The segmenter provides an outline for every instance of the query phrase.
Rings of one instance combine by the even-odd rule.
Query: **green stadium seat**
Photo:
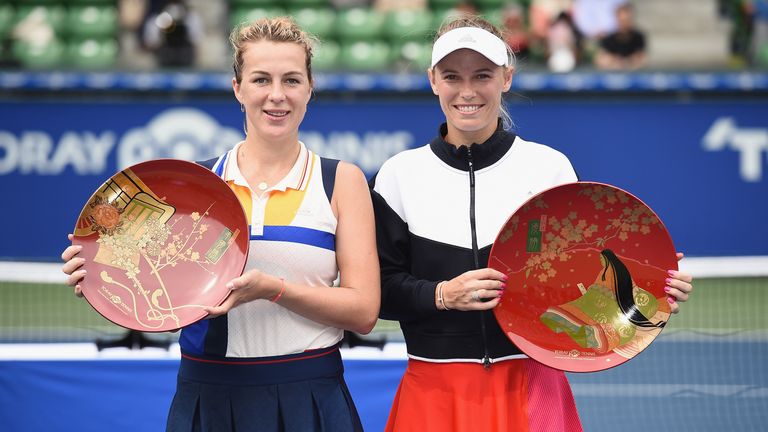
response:
[[[339,44],[334,41],[330,40],[328,41],[323,41],[314,49],[312,63],[313,70],[324,71],[334,70],[339,68],[340,48]]]
[[[333,9],[327,8],[315,8],[305,7],[291,10],[290,14],[301,28],[322,40],[333,35],[335,30],[336,17],[336,13]]]
[[[74,5],[116,5],[119,1],[111,0],[66,0],[67,3]],[[45,0],[43,1],[49,1]]]
[[[112,6],[104,6],[89,5],[85,6],[70,6],[67,17],[67,32],[70,36],[83,37],[106,37],[116,35],[118,26],[117,15],[117,9]]]
[[[14,1],[12,0],[9,2],[15,3],[19,6],[26,5],[44,5],[61,4],[66,1],[60,0],[18,0]]]
[[[19,61],[22,66],[32,69],[51,69],[59,67],[64,59],[65,47],[63,43],[58,39],[54,39],[49,43],[43,45],[17,41],[13,46],[13,53],[15,58]]]
[[[380,40],[370,40],[368,41],[362,41],[350,42],[342,44],[340,55],[340,66],[347,71],[361,72],[370,71],[381,71],[390,67],[390,49],[388,44]]]
[[[116,40],[111,38],[105,39],[86,39],[70,42],[67,47],[67,57],[68,65],[77,69],[86,69],[90,70],[97,69],[108,69],[114,67],[116,63],[118,55],[118,44]]]
[[[498,27],[503,27],[503,8],[492,8],[490,9],[484,9],[480,15],[485,19]]]
[[[10,33],[15,23],[15,11],[13,7],[9,4],[0,4],[0,39],[1,39]]]
[[[40,21],[48,23],[57,34],[61,34],[66,24],[66,10],[61,4],[43,5],[36,5],[24,4],[19,6],[15,19],[15,23],[17,24],[25,20],[34,20],[39,19]]]
[[[262,7],[260,8],[276,7],[278,3],[282,2],[275,0],[231,0],[230,4],[231,4],[232,9],[247,8],[255,8]]]
[[[433,11],[432,28],[433,33],[437,31],[443,23],[447,22],[461,14],[454,9],[448,8],[446,9],[437,9]]]
[[[415,10],[405,9],[391,11],[386,15],[383,26],[383,33],[390,41],[407,40],[423,40],[429,37],[429,34],[432,29],[432,13],[427,10]]]
[[[503,7],[508,4],[516,2],[508,0],[475,0],[475,3],[479,9],[483,10],[490,9],[498,9]]]
[[[329,0],[284,0],[284,3],[290,7],[290,8],[295,7],[317,7],[315,8],[329,7],[331,6]]]
[[[353,7],[339,11],[337,18],[337,37],[342,40],[342,43],[347,41],[352,42],[364,39],[368,40],[380,38],[384,19],[384,15],[370,8]]]
[[[236,10],[230,14],[230,23],[231,27],[235,27],[241,24],[250,22],[260,18],[268,18],[286,15],[286,11],[282,8],[276,7],[255,7],[253,8],[241,8]]]
[[[406,64],[406,68],[414,72],[423,72],[430,66],[431,58],[432,42],[416,41],[411,40],[398,45],[395,48],[397,58]]]
[[[442,10],[451,8],[459,4],[463,0],[429,0],[430,8],[434,10],[438,9]]]
[[[768,42],[765,42],[757,49],[755,62],[757,66],[764,69],[768,69]]]

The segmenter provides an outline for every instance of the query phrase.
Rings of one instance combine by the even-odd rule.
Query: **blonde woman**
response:
[[[244,114],[247,137],[219,158],[203,163],[224,179],[240,199],[249,221],[251,245],[244,275],[229,282],[230,294],[221,306],[208,309],[211,318],[183,328],[179,339],[182,353],[176,393],[171,406],[167,426],[167,431],[362,431],[361,423],[344,381],[339,345],[345,329],[368,334],[376,323],[379,307],[379,276],[372,205],[364,174],[354,165],[322,158],[307,149],[298,139],[298,128],[304,117],[312,91],[312,40],[288,18],[261,19],[237,29],[231,35],[234,58],[233,90]],[[78,294],[84,273],[78,247],[70,246],[63,254],[65,272]],[[339,286],[332,286],[338,275]]]
[[[389,416],[386,431],[518,431],[582,431],[572,393],[564,373],[529,359],[505,336],[491,313],[505,289],[505,274],[487,267],[492,242],[510,214],[530,196],[557,185],[578,180],[568,158],[554,149],[522,139],[510,131],[510,119],[501,97],[511,87],[514,60],[498,29],[483,19],[466,17],[449,22],[439,30],[434,44],[428,78],[446,119],[432,143],[400,153],[385,162],[372,183],[382,281],[382,318],[399,320],[406,340],[409,359]],[[668,283],[671,307],[674,313],[692,290],[690,275],[673,273]]]

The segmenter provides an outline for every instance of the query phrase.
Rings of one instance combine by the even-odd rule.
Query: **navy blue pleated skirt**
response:
[[[182,352],[176,392],[170,409],[166,431],[171,432],[285,431],[289,432],[324,431],[353,432],[362,431],[361,422],[343,377],[343,367],[338,346],[293,355],[259,358],[226,358],[195,355]]]

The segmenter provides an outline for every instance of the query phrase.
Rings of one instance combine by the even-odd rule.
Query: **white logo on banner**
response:
[[[703,138],[703,146],[706,151],[720,151],[729,149],[740,153],[739,173],[743,180],[749,182],[758,182],[762,180],[763,152],[768,159],[768,129],[752,128],[739,128],[732,117],[721,117],[716,120]]]
[[[218,122],[209,115],[197,109],[185,108],[168,109],[155,117],[145,126],[127,131],[118,145],[117,162],[118,170],[146,160],[161,158],[171,158],[187,160],[204,160],[220,155],[229,149],[236,143],[243,139],[243,134],[235,129],[221,126]]]
[[[107,160],[112,151],[116,147],[118,168],[121,169],[146,160],[160,158],[173,158],[189,160],[201,160],[220,155],[242,139],[242,133],[235,129],[222,126],[208,114],[197,109],[177,108],[164,111],[152,119],[147,125],[127,131],[116,146],[117,136],[113,131],[65,131],[56,143],[48,132],[39,130],[22,132],[18,135],[0,129],[0,175],[13,173],[37,175],[58,175],[70,166],[76,174],[85,175],[103,174],[107,169]]]
[[[366,173],[375,173],[388,158],[411,147],[414,141],[413,135],[409,131],[375,132],[366,132],[362,134],[351,131],[332,131],[326,134],[312,131],[301,131],[300,138],[308,148],[325,157],[339,159],[353,163]]]
[[[70,165],[76,174],[98,174],[105,170],[107,157],[115,143],[115,136],[114,132],[66,131],[55,145],[51,135],[43,131],[24,131],[18,136],[6,131],[0,130],[0,175],[8,174],[17,171],[21,174],[58,175]]]
[[[111,174],[112,170],[108,165],[110,154],[115,151],[117,168],[122,169],[143,161],[160,158],[173,158],[187,160],[203,160],[220,155],[244,138],[242,132],[233,128],[222,126],[208,114],[198,109],[186,108],[173,108],[161,112],[145,125],[130,129],[119,137],[112,131],[64,131],[57,143],[50,133],[42,130],[24,131],[17,135],[8,131],[0,130],[0,175],[15,173],[26,175],[59,175],[69,168],[79,175]],[[344,160],[356,164],[366,173],[374,173],[390,157],[411,147],[415,140],[409,131],[379,131],[359,132],[338,130],[325,133],[314,131],[300,131],[300,139],[311,149],[322,156]]]

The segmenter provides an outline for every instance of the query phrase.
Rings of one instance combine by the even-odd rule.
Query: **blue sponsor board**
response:
[[[569,156],[582,179],[614,184],[636,195],[654,209],[669,228],[677,248],[692,256],[768,255],[768,101],[725,100],[688,102],[661,99],[650,101],[529,101],[509,106],[520,136],[555,147]],[[180,104],[136,102],[6,102],[0,103],[0,190],[3,202],[0,223],[5,228],[0,248],[0,258],[55,260],[67,243],[66,234],[72,231],[77,216],[95,188],[121,168],[147,159],[169,157],[200,160],[218,154],[242,138],[242,112],[230,101],[203,101]],[[321,154],[354,162],[370,176],[391,154],[429,142],[443,118],[435,99],[408,101],[312,102],[302,126],[302,140]]]
[[[596,92],[635,91],[647,92],[674,91],[741,92],[764,91],[768,89],[768,73],[757,71],[705,72],[670,72],[654,71],[626,73],[620,72],[576,71],[565,74],[529,70],[515,78],[511,87],[516,91],[567,92],[591,91]],[[232,72],[130,72],[26,71],[0,71],[0,89],[32,91],[71,90],[97,91],[101,90],[162,91],[230,91]],[[432,89],[424,72],[402,73],[371,73],[315,72],[315,89],[322,91],[407,92],[428,92]]]

